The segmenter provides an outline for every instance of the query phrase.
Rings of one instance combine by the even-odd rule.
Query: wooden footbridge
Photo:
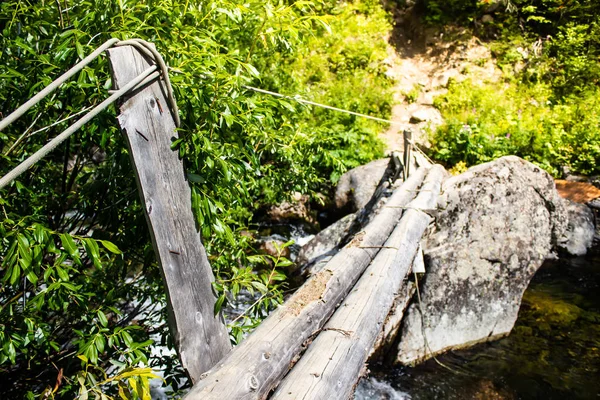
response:
[[[347,399],[351,396],[367,360],[377,343],[398,330],[403,310],[412,294],[405,281],[413,268],[421,270],[423,263],[420,240],[431,220],[430,211],[436,208],[442,180],[446,173],[442,167],[431,164],[418,153],[410,154],[412,143],[407,134],[403,160],[404,179],[370,221],[283,304],[269,315],[242,343],[232,349],[223,317],[213,313],[215,298],[212,287],[214,277],[195,225],[191,205],[191,194],[182,163],[176,151],[171,150],[172,139],[176,137],[177,112],[167,112],[172,97],[167,81],[139,77],[160,63],[155,54],[138,46],[125,44],[107,49],[116,91],[129,88],[122,98],[118,121],[127,140],[156,255],[161,266],[167,292],[171,330],[183,365],[194,385],[184,399]]]

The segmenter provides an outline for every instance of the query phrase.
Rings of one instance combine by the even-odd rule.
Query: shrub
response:
[[[489,161],[504,155],[515,154],[537,164],[556,176],[562,165],[570,166],[574,171],[585,174],[600,173],[597,161],[600,157],[600,116],[597,111],[600,105],[597,90],[586,93],[583,97],[569,97],[558,103],[552,101],[553,93],[549,85],[529,85],[514,83],[501,83],[478,86],[468,81],[459,83],[451,82],[448,93],[436,99],[435,103],[441,110],[447,122],[433,136],[434,156],[449,165],[455,165],[461,162],[471,165]]]

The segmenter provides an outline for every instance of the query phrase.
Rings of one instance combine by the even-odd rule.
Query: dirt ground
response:
[[[411,9],[395,10],[395,27],[388,40],[387,75],[396,82],[394,89],[394,102],[391,119],[398,123],[383,133],[382,137],[386,144],[388,152],[402,149],[402,131],[410,128],[416,141],[423,147],[429,147],[428,135],[444,122],[442,116],[433,105],[435,97],[445,93],[450,79],[462,80],[468,77],[475,82],[495,81],[501,78],[502,73],[496,64],[488,47],[466,29],[457,27],[446,27],[442,30],[438,29],[424,28],[417,13]]]

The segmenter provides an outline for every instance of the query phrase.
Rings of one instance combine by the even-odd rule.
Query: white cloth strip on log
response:
[[[301,352],[306,341],[322,328],[337,306],[343,300],[383,245],[398,222],[402,214],[402,209],[413,199],[425,176],[427,169],[419,169],[392,194],[387,204],[394,207],[386,207],[346,246],[337,253],[320,272],[311,277],[285,304],[276,310],[258,326],[256,330],[213,368],[203,375],[186,396],[185,400],[262,399],[274,388],[289,369],[296,356]]]
[[[420,273],[424,274],[426,272],[422,249],[420,243],[412,265],[412,272],[415,273]]]
[[[431,221],[431,216],[418,210],[435,208],[445,172],[441,166],[434,166],[430,171],[423,186],[423,191],[409,204],[410,208],[405,213],[382,249],[360,279],[352,291],[308,348],[306,352],[284,379],[271,399],[304,399],[317,400],[350,398],[361,371],[374,344],[404,279],[409,272],[411,265],[419,247],[422,235]]]

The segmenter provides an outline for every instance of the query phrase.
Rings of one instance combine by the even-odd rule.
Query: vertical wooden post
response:
[[[182,160],[178,158],[178,153],[170,148],[173,139],[177,137],[175,125],[159,81],[156,81],[141,90],[134,92],[121,103],[118,121],[125,136],[137,178],[138,188],[145,210],[145,214],[150,230],[155,253],[162,270],[168,300],[170,328],[183,366],[193,382],[198,381],[201,374],[209,369],[230,351],[231,347],[226,327],[221,315],[215,316],[213,311],[216,299],[212,287],[214,277],[199,235],[196,229],[191,206],[191,191],[186,179]],[[107,50],[112,70],[113,86],[118,89],[122,87],[151,65],[134,47],[124,46]]]
[[[403,131],[404,141],[404,177],[406,180],[409,176],[410,170],[410,154],[412,143],[411,145],[412,137],[412,131],[409,129]]]

